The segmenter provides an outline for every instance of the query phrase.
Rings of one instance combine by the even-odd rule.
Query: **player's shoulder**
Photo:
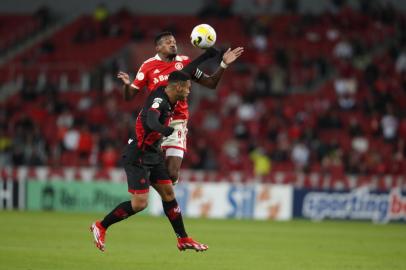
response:
[[[177,55],[176,57],[176,61],[186,61],[190,60],[190,57],[189,57],[185,55]]]
[[[165,87],[161,86],[157,88],[156,88],[151,96],[151,102],[153,103],[166,104],[168,103],[167,96],[165,93]]]
[[[154,55],[154,57],[149,58],[143,62],[143,64],[152,63],[150,62],[157,61],[157,59]]]

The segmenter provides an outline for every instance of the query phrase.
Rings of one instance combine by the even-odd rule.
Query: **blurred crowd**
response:
[[[246,46],[246,52],[240,61],[228,69],[217,91],[211,93],[194,85],[192,100],[192,112],[189,124],[188,151],[183,164],[184,168],[220,171],[241,171],[262,176],[274,171],[292,171],[343,174],[406,174],[406,110],[406,17],[389,4],[376,1],[360,1],[358,9],[351,8],[342,0],[331,1],[328,9],[320,14],[297,14],[297,1],[285,1],[284,14],[271,15],[272,1],[253,1],[254,12],[239,16],[232,13],[233,0],[210,1],[199,11],[198,16],[214,23],[219,20],[232,22],[236,29],[228,34],[216,27],[219,36],[233,44]],[[20,93],[0,104],[0,165],[97,166],[107,168],[119,166],[120,152],[133,132],[133,125],[145,93],[130,103],[123,101],[120,85],[114,81],[113,74],[120,69],[133,70],[140,64],[118,58],[101,68],[108,77],[100,76],[97,90],[91,87],[80,91],[61,91],[61,83],[39,78],[34,81],[23,80]],[[99,6],[92,17],[103,26],[105,38],[125,34],[125,28],[114,22],[104,6]],[[127,34],[138,45],[152,46],[149,38],[154,34],[135,23]],[[92,42],[96,32],[81,27],[72,42]],[[179,37],[189,35],[175,22],[167,27]],[[120,16],[133,16],[120,10]],[[142,16],[137,16],[136,21],[142,21]]]

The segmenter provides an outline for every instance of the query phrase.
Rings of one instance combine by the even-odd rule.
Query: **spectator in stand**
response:
[[[35,17],[39,19],[41,29],[42,28],[47,28],[52,22],[53,18],[51,10],[48,6],[44,5],[40,7],[39,7],[37,11],[34,14]]]
[[[276,145],[271,154],[272,161],[279,162],[284,162],[289,160],[289,154],[290,144],[287,133],[283,131],[280,131],[277,136],[277,140]]]
[[[334,56],[338,58],[347,59],[351,59],[353,55],[353,48],[351,43],[350,42],[347,38],[343,38],[340,42],[338,42],[334,48]]]
[[[395,67],[396,71],[400,74],[406,72],[406,47],[404,48],[403,48],[401,52],[398,56],[396,60]]]
[[[47,148],[46,143],[40,131],[38,126],[36,126],[33,133],[27,134],[25,144],[24,150],[24,154],[25,164],[32,166],[41,166],[46,165],[49,154],[49,152]]]
[[[271,78],[270,78],[268,70],[265,68],[263,68],[259,70],[254,79],[253,91],[253,95],[258,98],[260,98],[267,97],[271,95]]]
[[[107,145],[106,149],[103,150],[101,154],[101,162],[103,166],[103,168],[107,168],[107,169],[111,168],[116,167],[120,156],[117,150],[117,147],[114,147],[114,145],[110,144],[108,145]]]
[[[387,106],[387,110],[386,114],[382,117],[381,122],[382,133],[385,140],[386,141],[390,143],[394,143],[397,137],[397,134],[399,125],[399,121],[395,115],[394,110],[392,105],[388,104]]]
[[[287,87],[288,89],[287,83],[288,79],[286,70],[280,66],[278,65],[274,65],[271,69],[271,74],[270,78],[271,82],[271,94],[274,96],[278,96],[285,95],[287,92]]]
[[[260,147],[255,147],[250,153],[250,158],[253,163],[254,175],[259,177],[268,175],[271,171],[271,161],[267,154],[265,153],[264,149]]]
[[[328,110],[319,116],[318,121],[318,128],[323,129],[338,129],[342,128],[342,124],[340,120],[336,111],[332,110]]]
[[[209,148],[205,139],[199,139],[196,144],[197,150],[196,148],[197,159],[194,165],[193,166],[194,169],[203,170],[217,170],[218,168],[217,160],[216,159],[216,155],[210,147]]]
[[[97,33],[95,28],[90,24],[86,24],[81,27],[78,30],[75,35],[72,41],[78,44],[89,43],[91,43],[95,41],[97,37]]]
[[[104,3],[100,3],[95,9],[93,13],[93,17],[95,21],[100,22],[102,22],[106,20],[109,16],[109,12],[105,4]]]
[[[74,126],[70,128],[64,133],[64,135],[62,143],[63,149],[69,151],[77,151],[79,142],[80,134],[79,132]]]
[[[8,136],[6,132],[6,128],[5,125],[1,125],[1,121],[0,123],[0,166],[10,165],[11,160],[10,159],[10,155],[9,153],[12,146],[12,141],[11,137]]]
[[[92,133],[89,130],[89,126],[85,123],[83,123],[80,128],[77,148],[78,154],[79,152],[80,164],[81,164],[85,166],[89,165],[90,157],[90,155],[92,151],[94,146]]]
[[[339,77],[335,80],[334,84],[335,90],[340,108],[345,110],[349,110],[354,108],[356,104],[356,96],[358,84],[356,78],[354,77],[354,73],[352,68],[350,62],[345,61],[340,68],[340,73]]]
[[[302,142],[301,141],[297,141],[293,146],[292,148],[291,155],[292,162],[294,163],[296,170],[300,171],[302,172],[307,170],[309,165],[310,156],[310,152],[308,147]]]

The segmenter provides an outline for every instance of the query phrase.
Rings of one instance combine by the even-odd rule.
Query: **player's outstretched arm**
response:
[[[224,54],[220,65],[216,72],[209,76],[210,75],[203,74],[203,75],[197,82],[202,85],[212,89],[216,88],[226,68],[240,57],[244,51],[244,47],[238,47],[234,49],[229,48]]]
[[[118,72],[117,78],[121,79],[121,80],[123,83],[124,99],[126,100],[130,100],[135,96],[137,89],[136,89],[131,86],[131,82],[127,73],[120,71]]]
[[[212,47],[210,48],[209,48],[203,53],[191,62],[185,67],[181,70],[191,75],[193,75],[199,65],[205,61],[218,55],[219,53],[220,55],[220,51]]]

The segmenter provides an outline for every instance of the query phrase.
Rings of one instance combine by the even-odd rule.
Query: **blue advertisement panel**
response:
[[[406,195],[399,189],[393,189],[388,193],[375,193],[366,188],[361,188],[350,191],[343,192],[313,191],[298,189],[294,190],[293,216],[296,217],[308,218],[314,220],[334,219],[365,220],[370,220],[379,223],[385,223],[391,221],[406,221]]]

